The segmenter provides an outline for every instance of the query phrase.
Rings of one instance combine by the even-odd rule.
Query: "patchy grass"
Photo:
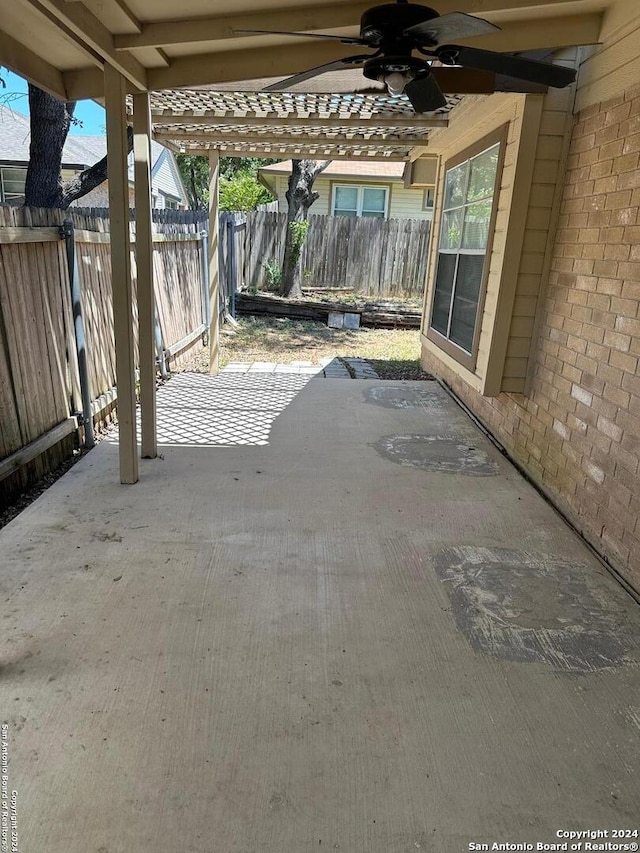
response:
[[[362,328],[357,330],[331,329],[321,323],[272,317],[246,317],[239,320],[239,327],[233,334],[225,327],[221,336],[221,366],[233,361],[267,361],[283,363],[306,361],[317,363],[323,358],[358,357],[367,359],[382,378],[399,379],[428,379],[428,375],[421,370],[419,360],[420,346],[418,330],[395,330]],[[200,349],[187,361],[179,369],[199,372],[208,372],[208,356],[206,351]]]

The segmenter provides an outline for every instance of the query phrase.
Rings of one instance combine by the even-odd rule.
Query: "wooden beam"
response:
[[[160,141],[169,140],[177,142],[181,140],[190,141],[211,141],[211,145],[217,146],[225,143],[254,145],[259,144],[280,145],[311,146],[315,148],[334,145],[349,145],[375,148],[377,146],[388,147],[394,145],[411,147],[417,145],[424,145],[428,142],[426,136],[381,136],[370,138],[355,138],[345,135],[323,136],[320,132],[316,137],[297,136],[293,134],[244,134],[238,131],[227,133],[187,132],[189,131],[177,132],[161,131],[154,134],[155,138]]]
[[[145,67],[127,51],[115,51],[113,34],[81,3],[70,3],[65,0],[24,0],[31,6],[41,12],[45,10],[65,30],[71,32],[105,61],[113,66],[139,89],[145,90],[147,86]]]
[[[0,228],[0,244],[32,243],[53,242],[57,242],[64,239],[60,227],[4,226]]]
[[[482,49],[508,53],[542,49],[557,49],[576,46],[595,44],[599,41],[602,18],[601,12],[544,17],[541,13],[532,18],[524,20],[500,22],[501,32],[465,39],[460,39],[459,43]]]
[[[334,31],[338,29],[353,28],[353,35],[358,35],[361,15],[372,6],[371,0],[364,0],[356,3],[336,3],[304,7],[277,8],[266,11],[257,11],[231,15],[212,16],[187,20],[157,22],[144,24],[140,34],[129,34],[116,36],[115,41],[116,48],[121,50],[143,47],[157,47],[190,44],[201,42],[247,38],[240,30],[254,29],[292,31],[299,32]],[[477,13],[490,18],[491,12],[546,5],[539,0],[493,0],[489,3],[484,0],[465,0],[464,11],[471,14]],[[438,10],[440,15],[459,10],[459,0],[438,0]],[[569,4],[570,0],[556,0],[552,6],[557,9],[564,1]]]
[[[409,159],[408,155],[397,154],[387,155],[382,151],[370,151],[368,148],[366,154],[360,154],[351,150],[346,153],[337,153],[324,149],[315,149],[303,150],[294,147],[274,146],[268,150],[244,147],[238,146],[218,148],[219,154],[225,157],[267,157],[285,160],[292,158],[306,158],[313,157],[319,159],[344,160],[353,160],[377,162],[383,161],[394,162],[405,162]],[[181,153],[192,155],[208,156],[213,149],[204,147],[190,148]]]
[[[120,481],[129,484],[137,482],[138,476],[133,318],[132,311],[132,286],[130,256],[129,217],[129,190],[127,156],[127,142],[126,89],[122,75],[113,67],[105,65],[105,94],[107,133],[109,203],[110,213],[112,283],[118,402]]]
[[[0,481],[14,473],[78,429],[77,417],[69,417],[37,439],[0,460]]]
[[[336,41],[319,41],[259,47],[191,55],[173,59],[170,68],[147,69],[149,90],[157,90],[230,82],[271,77],[279,78],[353,54],[353,49]],[[556,48],[596,43],[599,37],[601,16],[595,13],[586,15],[569,15],[550,19],[505,22],[501,33],[478,37],[469,42],[475,47],[506,52],[514,52],[545,48]]]
[[[232,127],[240,125],[249,127],[276,128],[291,126],[309,128],[314,126],[323,131],[327,128],[348,127],[354,130],[358,128],[370,133],[373,128],[403,127],[420,128],[446,127],[449,119],[441,117],[429,117],[422,115],[400,115],[396,117],[380,116],[376,115],[364,118],[357,115],[346,117],[322,117],[318,113],[302,116],[290,115],[282,117],[274,116],[262,117],[250,115],[245,116],[193,115],[183,115],[178,112],[152,112],[154,127],[163,127],[173,125],[183,126]],[[169,131],[163,130],[155,132],[169,133]]]
[[[151,153],[150,144],[151,122],[148,92],[133,95],[134,166],[135,188],[137,292],[139,340],[141,427],[141,457],[154,459],[157,455],[156,414],[155,319],[151,185]]]
[[[219,371],[219,344],[220,340],[219,305],[219,205],[218,197],[219,193],[219,152],[215,149],[210,149],[208,153],[209,159],[209,238],[208,242],[210,318],[209,339],[210,352],[209,371],[211,375],[217,375]]]
[[[63,75],[59,70],[28,49],[25,45],[17,41],[7,34],[0,31],[0,65],[5,67],[24,77],[30,82],[47,92],[61,99],[66,99],[67,95]]]

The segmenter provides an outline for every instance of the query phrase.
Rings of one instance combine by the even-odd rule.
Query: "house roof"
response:
[[[28,116],[8,106],[0,105],[0,162],[29,163],[30,130],[30,121]],[[103,158],[107,151],[106,137],[100,136],[69,134],[63,149],[62,167],[74,166],[84,168],[91,166]],[[159,143],[152,140],[152,162],[155,166],[161,156],[167,150]],[[129,178],[133,181],[133,155],[129,154]]]
[[[389,161],[391,162],[342,160],[333,162],[323,171],[322,176],[333,177],[384,178],[385,180],[402,181],[405,164],[403,162]],[[292,166],[291,160],[281,162],[262,167],[259,172],[269,174],[290,174]]]

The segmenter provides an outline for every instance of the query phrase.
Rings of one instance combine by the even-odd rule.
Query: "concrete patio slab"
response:
[[[141,462],[141,481],[133,487],[116,484],[117,446],[105,440],[0,533],[2,616],[0,699],[21,853],[305,853],[340,850],[350,853],[462,853],[472,844],[564,842],[558,831],[637,829],[640,755],[640,615],[636,605],[541,497],[530,487],[435,383],[317,380],[308,375],[242,374],[192,378],[178,376],[158,391],[162,457]]]

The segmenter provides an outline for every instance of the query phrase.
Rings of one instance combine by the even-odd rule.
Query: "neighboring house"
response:
[[[405,162],[393,162],[334,160],[315,180],[313,188],[319,195],[310,212],[321,215],[364,216],[383,218],[431,219],[433,212],[434,186],[422,186],[418,188],[406,188],[405,183]],[[287,210],[286,193],[292,165],[290,160],[260,168],[258,173],[259,179],[278,200],[280,212]]]
[[[29,157],[30,128],[29,117],[6,106],[0,105],[0,203],[21,203],[24,196],[24,188]],[[186,209],[188,205],[187,197],[173,153],[157,142],[152,141],[152,198],[154,208]],[[70,135],[63,148],[62,179],[66,180],[102,159],[106,154],[106,138],[101,136]],[[108,207],[108,183],[105,182],[75,202],[73,206],[92,207]],[[130,205],[134,208],[133,169],[133,155],[129,155]]]

